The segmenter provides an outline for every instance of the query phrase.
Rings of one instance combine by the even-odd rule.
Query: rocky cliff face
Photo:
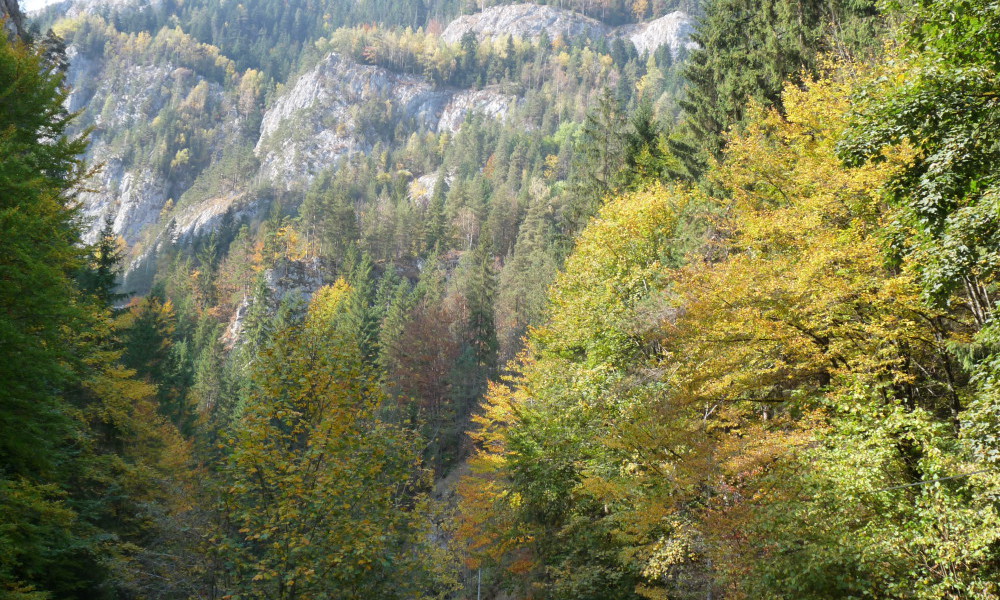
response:
[[[442,38],[449,43],[458,43],[467,32],[474,32],[480,41],[491,38],[511,36],[524,39],[536,39],[545,31],[552,40],[558,37],[570,38],[584,36],[595,38],[608,35],[612,30],[600,22],[580,14],[544,5],[528,4],[517,4],[489,8],[478,14],[463,16],[450,23],[442,34]]]
[[[456,131],[470,114],[479,113],[494,119],[504,119],[518,99],[493,88],[478,90],[457,90],[435,89],[421,78],[396,74],[382,68],[358,64],[333,52],[298,80],[265,114],[255,152],[261,163],[260,180],[287,189],[299,188],[310,183],[316,174],[347,156],[370,149],[365,141],[381,130],[392,132],[400,125],[408,131]]]
[[[370,151],[375,141],[423,131],[457,131],[473,113],[495,121],[509,118],[522,99],[497,87],[470,90],[435,87],[422,78],[360,64],[341,54],[331,53],[285,88],[264,113],[258,131],[237,108],[238,93],[219,78],[168,56],[157,59],[120,52],[87,55],[70,46],[68,81],[73,90],[67,101],[70,109],[85,111],[80,125],[94,127],[88,162],[106,166],[93,187],[99,191],[84,196],[84,213],[93,221],[88,240],[93,240],[108,215],[113,219],[114,230],[132,244],[143,244],[145,254],[168,239],[181,239],[213,230],[226,214],[249,215],[256,211],[254,188],[260,184],[282,190],[303,190],[321,171],[354,154]],[[629,39],[642,53],[667,45],[675,52],[691,46],[692,19],[680,11],[643,25],[613,28],[574,12],[530,3],[497,7],[453,21],[443,33],[444,40],[457,42],[470,30],[480,39],[514,36],[535,39],[545,31],[550,38],[586,36]],[[213,149],[212,165],[222,160],[231,147],[253,148],[253,154],[233,182],[193,197],[188,191],[198,182],[215,176],[211,167],[202,172],[151,165],[155,148],[142,146],[136,154],[134,136],[144,139],[163,110],[174,120],[196,97],[198,115],[210,114],[211,129],[199,143]],[[70,14],[115,12],[156,3],[160,0],[73,0],[67,7]],[[411,196],[418,201],[425,201],[434,184],[430,178],[415,182]],[[14,14],[15,0],[0,0],[0,14]],[[143,234],[152,225],[158,225],[155,237]],[[190,45],[188,54],[195,55],[202,51]],[[122,134],[134,138],[123,144]],[[175,207],[165,211],[171,198]]]
[[[437,124],[437,130],[442,131],[457,132],[465,120],[473,113],[479,114],[488,119],[502,121],[508,117],[511,111],[518,103],[518,98],[514,95],[503,93],[498,87],[488,87],[481,90],[464,90],[453,94],[444,109]]]
[[[260,136],[255,151],[262,164],[260,174],[262,180],[288,189],[310,181],[316,173],[341,159],[366,149],[362,140],[382,131],[393,132],[400,121],[408,121],[413,129],[435,129],[449,95],[435,90],[421,78],[399,75],[378,67],[361,65],[333,52],[311,70],[299,78],[291,90],[279,98],[264,116]]]
[[[0,22],[3,22],[3,32],[10,38],[17,36],[21,36],[24,34],[23,23],[23,18],[17,0],[0,0]]]
[[[135,63],[122,68],[108,69],[104,61],[93,57],[84,57],[70,47],[71,66],[66,78],[74,91],[67,101],[72,110],[84,109],[83,122],[94,127],[86,158],[90,164],[104,165],[91,191],[83,195],[84,216],[92,223],[85,239],[93,242],[108,216],[112,217],[114,230],[130,244],[137,242],[144,228],[157,222],[168,199],[177,200],[192,183],[196,174],[181,172],[168,173],[150,163],[148,154],[127,156],[121,144],[120,133],[128,131],[140,131],[154,123],[161,113],[196,97],[200,110],[224,112],[231,102],[220,84],[210,81],[188,68],[176,66],[168,61],[157,64]],[[230,119],[216,131],[209,143],[221,150],[238,137],[239,119]]]
[[[160,0],[74,0],[66,6],[66,16],[75,17],[84,14],[107,14],[128,11],[142,8],[145,6],[156,6],[160,4]]]
[[[264,273],[264,282],[267,292],[264,300],[272,315],[286,299],[294,298],[306,305],[318,290],[328,283],[323,273],[329,273],[328,265],[324,265],[319,259],[312,258],[301,260],[293,260],[283,259]],[[231,349],[239,343],[251,305],[250,298],[244,297],[232,316],[221,338],[227,348]]]
[[[690,50],[697,48],[697,44],[690,39],[695,30],[695,22],[688,14],[682,11],[677,11],[650,22],[620,29],[618,34],[628,38],[636,48],[640,55],[647,52],[652,52],[665,45],[669,46],[675,57],[681,49]]]
[[[511,36],[518,38],[536,40],[546,31],[550,39],[579,37],[600,38],[628,38],[635,46],[639,53],[652,52],[665,45],[670,47],[675,56],[681,48],[691,49],[697,46],[689,39],[694,30],[694,21],[686,12],[678,11],[647,23],[615,28],[607,26],[593,19],[577,13],[552,7],[532,4],[518,4],[488,8],[481,13],[463,16],[451,22],[442,34],[442,38],[451,43],[458,43],[467,32],[473,32],[480,41]]]
[[[227,212],[253,213],[249,192],[256,182],[287,190],[305,188],[316,174],[349,155],[370,150],[373,129],[393,134],[399,124],[409,131],[456,131],[472,113],[503,120],[519,99],[493,88],[478,90],[437,90],[420,78],[400,75],[378,67],[362,65],[333,53],[297,80],[264,114],[254,152],[260,169],[246,173],[238,185],[173,209],[170,236],[176,240],[211,230]],[[235,101],[223,87],[192,70],[167,61],[153,64],[117,56],[123,62],[110,69],[105,58],[84,55],[71,45],[68,82],[73,90],[66,103],[73,110],[83,110],[82,123],[94,126],[87,161],[104,166],[83,199],[83,215],[91,225],[84,239],[93,242],[109,216],[115,232],[132,245],[140,241],[146,228],[160,222],[169,199],[177,203],[194,182],[198,173],[165,172],[150,165],[144,156],[125,156],[117,135],[153,124],[162,111],[175,110],[201,91],[200,109],[227,115],[207,144],[221,152],[238,143],[243,122],[231,108]]]

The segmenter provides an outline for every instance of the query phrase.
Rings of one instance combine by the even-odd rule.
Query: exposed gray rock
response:
[[[414,178],[410,183],[408,189],[408,193],[411,201],[422,204],[426,204],[429,200],[433,192],[439,178],[439,174],[433,173]]]
[[[106,69],[102,60],[82,55],[73,45],[66,50],[71,62],[66,81],[73,91],[66,100],[70,110],[85,109],[81,123],[94,124],[94,129],[86,156],[88,164],[104,166],[98,176],[88,187],[92,190],[82,194],[83,216],[90,222],[83,239],[88,242],[94,242],[108,215],[112,216],[115,233],[121,236],[131,245],[137,242],[146,227],[157,222],[168,199],[180,197],[193,180],[193,174],[168,178],[139,160],[127,164],[115,144],[114,135],[139,125],[151,124],[168,103],[177,101],[175,94],[185,97],[196,87],[204,83],[207,87],[208,105],[219,105],[225,102],[225,91],[221,85],[208,81],[187,68],[177,68],[170,64],[134,64],[124,69]],[[234,119],[218,130],[218,139],[212,144],[221,150],[227,147],[227,141],[236,138],[240,120]]]
[[[288,89],[265,114],[255,151],[261,163],[258,179],[289,190],[307,185],[317,173],[344,157],[369,150],[361,134],[363,106],[391,107],[387,113],[414,129],[457,131],[467,117],[475,112],[492,119],[505,119],[518,102],[517,97],[494,88],[479,90],[437,90],[420,78],[396,74],[381,68],[359,64],[333,53]],[[179,187],[176,178],[168,181],[148,167],[127,165],[108,136],[151,121],[171,100],[171,93],[185,94],[205,80],[188,69],[165,65],[132,65],[116,78],[105,77],[103,61],[82,55],[71,45],[68,80],[74,91],[66,101],[72,110],[86,108],[85,118],[96,126],[87,155],[88,162],[105,166],[91,187],[96,191],[83,194],[83,216],[91,223],[84,239],[94,242],[107,217],[112,216],[114,231],[132,245],[140,240],[145,227],[158,223],[168,198],[178,199],[190,181]],[[211,232],[227,212],[253,211],[244,204],[252,182],[247,180],[242,187],[201,199],[172,213],[172,240]],[[223,103],[225,91],[218,84],[208,82],[212,103]],[[236,122],[220,134],[217,147],[225,149],[227,137],[236,138]],[[161,240],[144,242],[149,253]]]
[[[518,101],[517,97],[512,95],[503,93],[494,87],[478,90],[468,90],[455,93],[445,108],[436,128],[440,131],[456,132],[471,113],[477,113],[492,120],[505,120]]]
[[[404,134],[416,131],[457,131],[472,113],[491,119],[509,119],[521,99],[494,86],[479,90],[437,89],[421,78],[358,63],[334,52],[288,86],[263,116],[255,153],[261,164],[255,180],[288,190],[305,188],[316,174],[350,155],[371,150],[373,122],[391,132],[400,126]],[[209,85],[210,104],[229,116],[234,101],[219,84],[207,81],[193,71],[164,62],[160,64],[116,63],[114,70],[104,66],[115,58],[82,55],[71,45],[68,81],[73,90],[67,100],[68,109],[87,111],[82,122],[96,126],[87,158],[90,163],[106,166],[92,186],[100,191],[84,194],[84,215],[93,223],[86,239],[93,242],[107,215],[112,215],[115,231],[132,244],[142,241],[136,260],[145,260],[159,245],[213,231],[227,214],[253,215],[252,174],[235,187],[188,199],[170,213],[172,227],[154,236],[142,236],[143,229],[159,221],[168,198],[179,199],[192,183],[196,173],[186,179],[173,175],[169,181],[143,164],[142,157],[126,159],[115,145],[114,134],[153,122],[162,108],[201,83]],[[449,25],[442,38],[457,43],[465,32],[473,31],[479,39],[514,37],[535,39],[545,31],[550,38],[585,36],[629,39],[640,52],[650,52],[666,44],[676,53],[682,48],[692,48],[693,20],[681,11],[642,25],[611,28],[576,12],[532,4],[493,7],[477,15],[461,17]],[[152,4],[161,0],[72,0],[67,9],[79,13],[127,10]],[[241,117],[235,116],[219,128],[218,138],[207,142],[220,153],[240,137]],[[417,202],[427,202],[438,176],[426,174],[411,183],[411,198]],[[9,11],[15,0],[0,0],[0,11]]]
[[[324,274],[330,270],[317,258],[296,261],[284,259],[278,262],[275,267],[265,272],[264,276],[267,293],[266,301],[269,312],[273,313],[288,297],[294,297],[306,304],[319,289],[326,285]],[[230,350],[239,344],[246,318],[250,311],[251,301],[250,297],[244,297],[231,318],[221,338],[224,345]]]
[[[689,39],[695,28],[694,20],[685,12],[677,11],[647,23],[616,28],[609,27],[596,20],[570,10],[533,4],[518,4],[492,7],[479,13],[460,17],[450,23],[442,34],[442,39],[450,43],[458,43],[466,32],[474,32],[480,41],[511,36],[518,38],[536,40],[545,31],[552,40],[559,36],[566,38],[582,36],[592,37],[627,38],[635,45],[640,54],[654,51],[664,45],[669,45],[675,56],[681,48],[691,49],[697,46]]]
[[[300,294],[304,301],[310,300],[313,294],[321,288],[325,283],[324,273],[329,272],[318,258],[311,258],[302,260],[293,260],[283,259],[265,273],[265,283],[271,294],[271,299],[276,305],[287,296],[292,293]]]
[[[127,67],[124,72],[113,80],[107,77],[101,77],[99,86],[95,91],[96,99],[104,100],[102,108],[91,104],[91,112],[97,130],[96,134],[99,138],[106,131],[113,132],[122,131],[137,124],[144,124],[150,122],[168,102],[170,90],[165,88],[165,84],[175,79],[183,79],[191,72],[177,73],[171,65],[142,65],[136,64]],[[78,87],[76,81],[69,81],[74,88]],[[200,80],[192,83],[197,84]]]
[[[121,163],[119,162],[116,169],[108,172],[112,175],[106,182],[113,198],[112,208],[114,216],[114,232],[121,236],[130,243],[134,243],[146,226],[156,223],[163,207],[167,200],[166,193],[166,183],[156,176],[148,169],[140,169],[127,172],[118,179],[114,177],[120,173]]]
[[[436,90],[421,78],[397,74],[382,68],[358,64],[336,53],[332,53],[313,69],[301,76],[288,92],[281,96],[265,114],[261,127],[261,136],[255,151],[261,163],[260,179],[290,189],[308,184],[317,173],[350,155],[367,150],[362,133],[366,110],[380,111],[379,118],[409,121],[418,129],[436,130],[450,96],[447,92]]]
[[[456,90],[436,89],[422,78],[394,73],[383,68],[359,64],[337,53],[332,53],[302,77],[265,112],[255,153],[261,162],[260,180],[287,189],[304,187],[321,171],[354,154],[370,150],[363,131],[366,110],[386,111],[381,115],[392,124],[401,122],[411,131],[456,131],[470,114],[477,113],[493,119],[505,119],[518,101],[517,97],[492,87],[481,90]]]
[[[67,97],[65,106],[71,112],[77,112],[87,107],[93,97],[99,82],[100,62],[79,52],[77,46],[71,45],[66,49],[66,55],[69,65],[66,75],[66,79],[71,91]]]
[[[236,346],[242,335],[246,318],[249,313],[250,305],[250,298],[245,294],[240,303],[231,317],[226,328],[221,336],[221,341],[226,349],[230,350]]]
[[[440,178],[439,173],[431,173],[416,178],[411,181],[408,188],[408,192],[410,200],[417,203],[425,205],[428,203]],[[445,178],[446,185],[450,186],[454,179],[454,175],[449,173]]]
[[[131,244],[138,240],[141,231],[148,225],[156,222],[167,199],[165,191],[166,184],[146,169],[125,170],[120,158],[106,155],[100,150],[90,152],[103,157],[103,167],[96,180],[90,182],[89,186],[93,191],[81,194],[82,206],[82,216],[89,226],[83,236],[85,242],[95,242],[107,217],[113,218],[113,231]]]
[[[670,47],[672,54],[676,57],[681,49],[692,50],[697,48],[697,44],[691,40],[691,36],[695,31],[695,22],[688,14],[682,11],[676,11],[653,21],[639,25],[622,28],[616,33],[621,36],[626,37],[633,43],[639,53],[653,52],[662,46],[666,45]]]
[[[216,197],[210,198],[192,205],[186,206],[175,212],[171,232],[171,241],[175,242],[189,240],[208,234],[218,229],[227,213],[236,221],[255,215],[259,207],[248,194],[234,190]]]
[[[23,36],[24,32],[23,25],[23,17],[18,4],[17,0],[0,0],[0,22],[3,22],[3,32],[11,39],[17,36]]]
[[[126,12],[141,9],[149,6],[154,7],[160,4],[162,0],[71,0],[66,7],[66,16],[75,17],[85,14],[108,14]]]
[[[168,223],[153,236],[143,236],[141,241],[133,246],[125,272],[128,289],[136,293],[146,293],[151,282],[148,278],[150,268],[155,266],[158,254],[173,244],[181,244],[190,243],[198,237],[208,235],[219,229],[228,215],[235,222],[250,220],[259,215],[261,205],[253,195],[241,192],[234,191],[196,203],[183,206],[171,212]],[[164,218],[164,212],[160,211],[159,217]],[[146,278],[140,273],[146,271]],[[132,277],[140,272],[138,278]]]
[[[545,31],[552,40],[558,37],[570,38],[585,36],[596,38],[608,35],[612,31],[609,27],[596,20],[575,12],[538,4],[516,4],[488,8],[480,13],[460,17],[450,23],[442,34],[442,39],[450,43],[457,43],[469,31],[475,33],[480,41],[493,38],[511,36],[518,38],[535,40]]]

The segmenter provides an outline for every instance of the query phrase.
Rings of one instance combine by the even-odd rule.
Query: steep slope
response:
[[[66,10],[66,15],[72,17],[88,14],[110,14],[125,11],[133,11],[140,10],[147,7],[154,7],[160,5],[162,0],[74,0],[70,3],[67,3]]]
[[[91,190],[83,196],[84,216],[92,221],[88,239],[93,240],[107,218],[113,219],[114,231],[131,244],[137,243],[144,228],[156,223],[168,200],[180,198],[203,170],[228,148],[240,145],[249,111],[240,106],[232,89],[235,82],[230,61],[176,30],[163,30],[154,37],[147,35],[129,36],[118,33],[98,19],[90,18],[65,34],[70,35],[68,83],[74,90],[68,101],[71,109],[83,111],[77,126],[93,128],[87,158],[90,163],[103,166]]]
[[[281,96],[265,114],[255,152],[262,162],[260,177],[265,181],[288,187],[304,181],[308,182],[317,171],[331,165],[341,158],[367,149],[363,138],[386,138],[394,133],[398,125],[417,130],[434,129],[448,99],[447,94],[435,90],[420,78],[395,74],[378,67],[361,65],[333,52],[297,81],[287,94]]]
[[[694,50],[698,45],[690,39],[695,30],[695,21],[686,12],[676,11],[653,21],[637,25],[624,27],[619,30],[618,34],[629,39],[640,54],[656,51],[660,47],[665,45],[670,47],[675,57],[682,50]]]
[[[300,77],[287,93],[279,97],[264,115],[255,152],[261,162],[260,181],[289,189],[310,183],[315,174],[342,159],[371,149],[373,141],[391,142],[392,135],[442,131],[456,132],[469,114],[475,112],[501,120],[516,102],[516,97],[493,89],[469,90],[435,89],[422,78],[394,73],[383,68],[359,64],[339,53],[331,53],[314,68]]]
[[[620,38],[627,39],[634,45],[639,54],[651,53],[663,46],[669,46],[675,56],[681,49],[690,50],[697,46],[690,38],[695,29],[693,17],[683,11],[676,11],[649,22],[619,27],[610,27],[599,21],[575,12],[545,5],[527,4],[516,4],[488,8],[479,13],[460,17],[451,22],[441,35],[442,39],[450,43],[458,43],[468,33],[473,33],[479,41],[503,39],[509,36],[519,39],[536,41],[545,33],[551,41],[560,38],[567,40],[583,37],[592,39],[607,38],[612,40]]]
[[[3,23],[3,31],[7,36],[23,35],[23,18],[21,14],[17,0],[0,0],[0,19]]]
[[[537,39],[544,31],[551,39],[585,37],[596,38],[608,35],[610,29],[599,21],[574,12],[545,5],[527,4],[491,7],[479,13],[460,17],[449,24],[442,34],[442,38],[449,43],[458,43],[467,32],[473,32],[480,41],[492,38],[510,36],[523,39]]]
[[[365,184],[355,199],[358,220],[376,219],[374,206],[421,177],[433,176],[468,120],[477,115],[492,127],[514,127],[508,137],[488,142],[508,144],[514,131],[531,132],[552,159],[551,183],[570,174],[572,128],[546,142],[561,123],[581,122],[601,89],[618,86],[623,98],[633,93],[648,64],[626,51],[596,64],[594,50],[571,49],[579,58],[568,62],[530,44],[545,31],[550,39],[588,37],[632,42],[642,54],[668,45],[674,54],[690,44],[690,18],[678,12],[643,25],[613,28],[573,11],[531,4],[500,6],[452,21],[441,35],[376,28],[387,36],[364,38],[365,27],[336,29],[294,59],[281,57],[281,64],[293,63],[299,75],[290,81],[272,80],[267,71],[239,67],[247,56],[231,57],[173,23],[154,32],[145,31],[160,13],[187,10],[199,3],[181,5],[157,0],[76,0],[58,9],[71,17],[55,25],[68,42],[70,109],[83,111],[78,128],[94,128],[87,161],[104,166],[84,199],[84,216],[91,220],[87,240],[93,242],[107,219],[130,247],[133,269],[174,242],[187,243],[226,224],[257,218],[275,200],[295,208],[319,175],[371,157],[376,149],[387,160],[419,142],[437,147],[383,167],[393,182],[391,189]],[[523,146],[501,151],[519,164],[502,167],[510,180],[503,192],[509,196],[531,181]],[[477,53],[467,53],[458,43],[468,30],[484,41],[509,35],[519,39],[514,53],[485,42]],[[501,162],[499,153],[479,147],[466,152],[465,178]],[[644,92],[670,110],[664,91],[677,80],[656,71],[657,91]],[[472,240],[480,225],[470,226],[469,208],[457,208],[460,229]],[[510,214],[503,245],[512,247],[522,207]],[[360,35],[359,47],[343,41]],[[414,196],[426,201],[432,189]],[[628,79],[612,75],[625,72],[629,60]],[[405,56],[422,52],[420,61]]]

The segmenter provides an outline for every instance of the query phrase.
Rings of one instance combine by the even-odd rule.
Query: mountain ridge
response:
[[[544,32],[551,40],[560,37],[567,39],[581,37],[618,39],[623,38],[633,42],[640,54],[654,51],[664,45],[669,45],[675,57],[681,49],[690,50],[697,46],[689,39],[694,30],[694,19],[681,9],[651,21],[615,27],[574,11],[545,5],[522,3],[518,4],[494,6],[475,14],[461,16],[451,21],[441,34],[442,39],[450,43],[459,43],[465,34],[472,32],[480,42],[509,36],[537,41]]]
[[[261,127],[248,139],[261,166],[252,179],[287,190],[308,185],[315,173],[342,158],[370,150],[371,145],[358,142],[356,106],[379,101],[390,102],[396,120],[415,121],[415,130],[456,132],[469,115],[479,112],[492,119],[504,119],[519,101],[517,96],[489,86],[482,89],[434,86],[422,77],[398,73],[386,68],[365,64],[333,51],[285,86],[262,115]],[[87,239],[94,240],[107,217],[113,218],[115,232],[123,236],[129,244],[137,244],[145,227],[157,224],[169,199],[179,200],[195,181],[191,178],[168,181],[148,168],[129,168],[118,154],[105,144],[107,133],[129,128],[125,120],[154,120],[158,111],[151,108],[184,101],[201,83],[208,84],[207,105],[230,114],[237,99],[220,84],[189,66],[155,60],[144,65],[140,62],[128,67],[133,73],[120,82],[123,87],[116,93],[107,88],[96,94],[97,101],[114,102],[112,112],[102,111],[89,117],[97,127],[89,155],[91,162],[107,165],[98,187],[103,191],[85,194],[85,214],[93,220]],[[649,51],[668,44],[674,54],[688,43],[690,19],[684,13],[675,13],[647,24],[612,28],[573,11],[545,6],[523,4],[490,8],[482,13],[453,20],[440,38],[448,42],[450,33],[467,26],[469,19],[492,15],[518,15],[517,22],[509,32],[540,31],[578,21],[590,24],[604,35],[627,38]],[[95,98],[96,86],[107,79],[101,75],[108,61],[70,45],[70,108],[79,109]],[[152,82],[178,77],[187,72],[175,98]],[[223,137],[210,144],[218,148],[233,147],[238,137],[235,122]],[[83,14],[105,4],[93,0],[77,0],[68,7]],[[215,220],[190,215],[177,223],[197,224],[199,234]],[[247,190],[232,190],[212,197],[244,197]],[[109,6],[118,9],[138,3],[114,1]],[[183,237],[197,232],[181,229],[172,235]],[[134,86],[143,81],[143,93]],[[654,25],[668,22],[669,27]]]

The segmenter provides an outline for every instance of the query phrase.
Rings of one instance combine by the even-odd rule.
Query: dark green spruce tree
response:
[[[64,503],[65,496],[61,487],[74,463],[74,446],[84,434],[73,408],[61,393],[75,382],[75,369],[80,359],[65,338],[67,329],[81,329],[88,321],[87,307],[72,278],[86,264],[72,200],[86,171],[80,158],[88,141],[66,135],[72,116],[62,107],[66,95],[59,72],[46,64],[42,56],[20,42],[12,42],[0,34],[0,282],[0,425],[0,568],[0,596],[15,599],[43,598],[39,590],[56,591],[60,597],[71,597],[94,579],[85,573],[95,567],[77,514]]]
[[[187,468],[185,444],[172,424],[159,414],[156,390],[121,363],[122,352],[111,310],[118,255],[108,235],[97,245],[90,264],[81,236],[76,197],[87,174],[82,158],[88,139],[67,134],[73,116],[64,108],[67,93],[59,66],[45,59],[44,52],[0,36],[0,282],[0,478],[0,598],[7,600],[95,600],[144,597],[193,597],[199,577],[180,576],[182,562],[194,561],[180,513],[172,510],[174,494],[188,494],[178,474]]]
[[[801,73],[814,71],[821,52],[833,52],[847,58],[871,52],[878,43],[875,4],[872,0],[712,0],[705,8],[705,13],[693,38],[700,46],[690,56],[683,73],[688,82],[685,98],[681,100],[692,145],[703,148],[705,156],[688,156],[689,170],[703,171],[707,154],[718,158],[724,145],[724,133],[731,127],[742,123],[748,101],[781,108],[781,89],[790,78],[794,82]]]

